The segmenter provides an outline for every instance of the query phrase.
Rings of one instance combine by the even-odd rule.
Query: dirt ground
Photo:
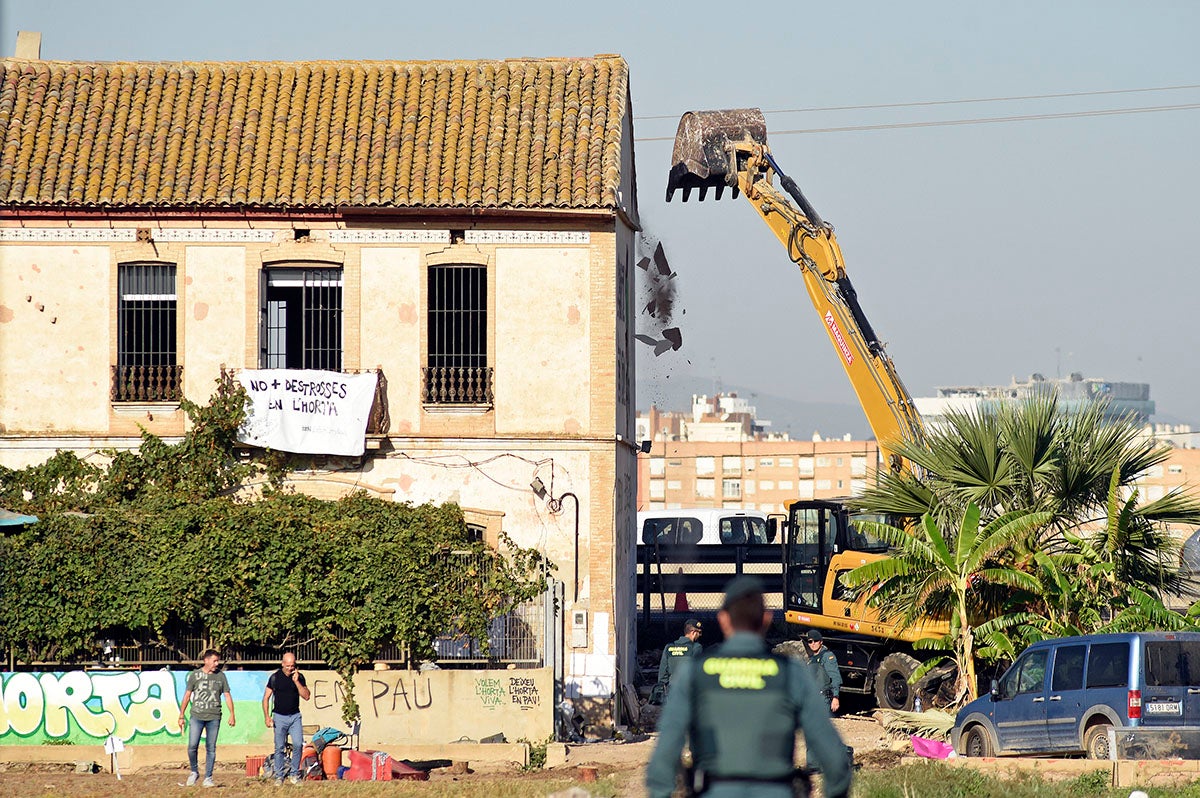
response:
[[[472,773],[453,776],[448,770],[434,771],[429,782],[364,783],[360,782],[306,782],[301,788],[310,794],[351,798],[370,798],[413,795],[494,798],[531,795],[545,796],[577,785],[589,789],[593,794],[644,798],[644,768],[653,750],[655,736],[634,734],[628,742],[600,742],[569,746],[566,764],[555,768],[530,772],[505,764],[472,765]],[[192,793],[182,786],[188,772],[181,762],[180,767],[127,774],[121,781],[109,773],[80,775],[63,766],[0,765],[0,796],[19,798],[151,798]],[[890,740],[876,721],[865,715],[850,715],[833,720],[847,745],[854,747],[856,761],[865,768],[886,768],[896,763],[907,743]],[[272,784],[245,777],[243,766],[219,765],[215,781],[219,787],[210,793],[219,797],[281,795],[294,787],[275,788]],[[594,786],[583,782],[585,768],[595,767],[599,780]]]

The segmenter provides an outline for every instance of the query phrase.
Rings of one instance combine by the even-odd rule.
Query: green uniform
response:
[[[842,683],[839,665],[835,654],[828,649],[822,646],[815,655],[809,655],[808,662],[810,673],[822,694],[828,698],[838,697]]]
[[[677,672],[680,663],[689,658],[699,656],[702,651],[702,647],[698,642],[694,642],[685,635],[664,647],[660,660],[658,675],[658,684],[665,686],[669,684],[673,675]]]
[[[676,674],[658,725],[659,739],[647,769],[646,782],[649,798],[670,798],[685,738],[689,738],[695,766],[709,775],[712,785],[706,794],[715,798],[790,798],[795,732],[804,730],[810,765],[818,766],[824,775],[825,793],[830,798],[843,798],[849,793],[851,775],[846,749],[832,724],[827,702],[821,697],[801,661],[772,655],[759,634],[739,631],[698,659],[685,659]]]

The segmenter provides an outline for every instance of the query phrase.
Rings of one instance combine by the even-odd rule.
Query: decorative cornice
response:
[[[0,241],[27,242],[135,242],[137,238],[137,230],[130,228],[67,228],[0,228]]]
[[[385,243],[416,243],[443,244],[450,243],[450,231],[446,229],[442,230],[432,229],[410,230],[359,230],[330,230],[325,234],[331,243],[357,243],[362,244]]]
[[[150,231],[153,239],[158,242],[192,242],[215,243],[269,243],[273,241],[277,231],[268,229],[188,228],[164,228]]]
[[[590,233],[586,231],[548,231],[526,230],[466,230],[465,235],[465,243],[470,244],[590,244]]]

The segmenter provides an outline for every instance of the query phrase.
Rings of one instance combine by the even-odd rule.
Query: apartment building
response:
[[[880,459],[876,442],[841,439],[792,440],[785,434],[766,433],[770,421],[757,419],[755,409],[734,395],[694,396],[691,413],[662,411],[652,406],[647,413],[638,415],[636,423],[641,440],[651,440],[650,452],[638,458],[638,510],[690,507],[717,507],[754,509],[770,513],[784,513],[788,504],[799,499],[843,497],[863,492]]]

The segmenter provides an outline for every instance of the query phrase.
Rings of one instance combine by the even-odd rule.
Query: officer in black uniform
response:
[[[763,638],[773,614],[764,607],[761,583],[756,577],[741,576],[729,583],[718,621],[727,640],[695,659],[685,658],[675,676],[658,726],[659,738],[647,770],[646,782],[649,798],[670,798],[685,738],[690,743],[699,790],[715,798],[791,798],[793,791],[795,733],[803,730],[808,751],[808,764],[818,766],[823,774],[826,798],[845,798],[849,793],[852,772],[847,750],[831,722],[828,707],[800,660],[771,654]]]
[[[840,707],[839,695],[842,682],[838,661],[835,654],[823,645],[823,638],[820,630],[810,629],[806,634],[806,647],[810,672],[821,693],[829,703],[831,712],[836,712]]]
[[[666,696],[671,679],[678,669],[679,664],[685,659],[700,656],[703,647],[698,642],[702,634],[702,622],[694,618],[686,621],[684,627],[684,634],[678,639],[664,647],[661,655],[657,683],[652,693],[652,703],[661,703]]]

